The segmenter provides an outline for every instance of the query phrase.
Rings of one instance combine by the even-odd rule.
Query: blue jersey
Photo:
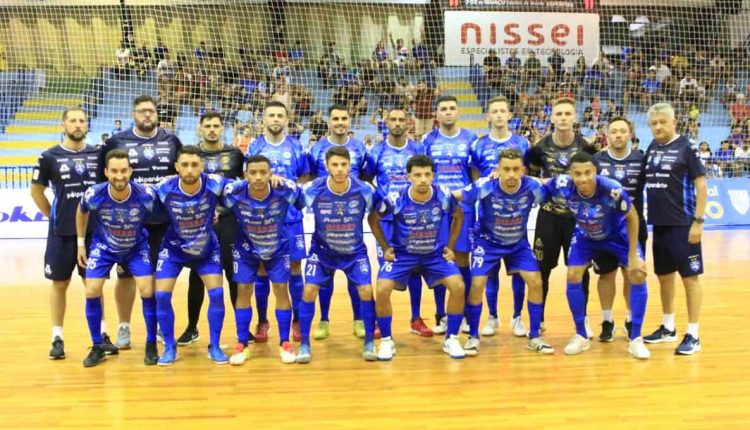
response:
[[[480,179],[462,190],[463,202],[472,205],[478,201],[480,214],[477,235],[488,242],[502,246],[511,246],[527,239],[527,222],[533,206],[540,203],[543,196],[540,183],[529,177],[524,176],[517,190],[508,194],[501,188],[499,180],[486,177]]]
[[[226,179],[218,175],[202,173],[200,177],[201,185],[197,193],[192,195],[185,194],[180,187],[180,178],[176,176],[169,177],[156,186],[156,193],[171,221],[164,237],[163,247],[167,247],[173,250],[178,250],[185,254],[196,257],[203,256],[212,242],[215,235],[212,225],[218,200],[222,193]]]
[[[555,198],[559,201],[565,201],[567,206],[576,218],[576,233],[590,240],[597,241],[606,240],[613,236],[626,231],[626,213],[631,209],[631,200],[627,193],[619,182],[596,174],[596,188],[594,194],[590,197],[583,197],[578,191],[571,177],[567,175],[559,175],[558,177],[550,180],[543,188],[545,198]]]
[[[692,223],[695,212],[696,199],[694,181],[698,177],[705,176],[706,172],[698,153],[698,149],[692,145],[686,137],[680,135],[677,139],[665,144],[651,143],[646,153],[645,176],[645,184],[648,207],[648,220],[651,225],[688,225]]]
[[[298,140],[288,136],[279,144],[273,144],[269,142],[261,135],[252,142],[247,151],[246,157],[257,155],[263,155],[270,160],[272,173],[287,179],[297,182],[300,177],[309,174],[307,160],[301,145]],[[287,222],[301,222],[303,217],[302,212],[294,208],[290,208],[287,214]]]
[[[451,190],[460,190],[471,183],[470,169],[471,163],[471,145],[476,139],[476,135],[465,129],[460,129],[459,133],[452,137],[445,136],[439,129],[434,129],[425,136],[422,142],[426,153],[432,158],[435,164],[435,185],[444,186]]]
[[[457,203],[450,191],[445,187],[432,186],[432,194],[429,200],[423,203],[415,202],[409,194],[410,186],[399,193],[392,193],[378,203],[377,208],[380,215],[393,215],[393,225],[392,236],[386,238],[388,242],[396,252],[424,255],[439,252],[447,245],[450,235],[450,220]]]
[[[400,148],[391,145],[386,141],[381,142],[372,148],[370,153],[367,176],[375,178],[378,196],[383,197],[392,193],[399,193],[408,187],[409,183],[407,178],[406,165],[408,161],[412,156],[426,154],[423,145],[411,140],[407,140],[406,144]]]
[[[497,167],[500,152],[505,149],[512,148],[518,150],[523,154],[526,165],[530,148],[529,142],[524,138],[518,135],[513,134],[508,138],[502,141],[494,139],[488,134],[474,141],[471,146],[471,153],[472,167],[480,172],[481,177],[489,176]]]
[[[80,203],[81,212],[91,212],[95,222],[95,229],[93,235],[93,244],[98,244],[111,254],[126,254],[139,246],[147,242],[148,235],[143,226],[146,214],[155,210],[156,196],[152,188],[130,181],[130,193],[124,201],[118,201],[112,198],[110,192],[110,184],[106,182],[92,186],[85,193]]]
[[[643,216],[643,201],[644,183],[643,170],[645,158],[644,154],[638,151],[630,151],[624,158],[620,159],[616,158],[608,151],[601,151],[594,155],[600,175],[616,180],[621,184],[631,198],[636,209],[641,217]]]
[[[288,252],[288,236],[285,232],[286,215],[291,206],[300,209],[305,205],[301,197],[300,190],[294,182],[287,180],[277,188],[270,188],[269,193],[265,198],[258,200],[250,195],[247,180],[239,180],[227,184],[223,192],[222,201],[223,206],[231,209],[237,219],[239,230],[242,236],[242,246],[247,246],[245,250],[263,260],[268,260],[280,250]]]
[[[307,155],[308,169],[309,173],[316,177],[325,177],[329,175],[326,169],[326,154],[329,149],[333,147],[342,146],[348,150],[350,157],[350,161],[351,167],[350,176],[357,178],[364,172],[367,158],[367,150],[364,144],[359,140],[350,137],[344,145],[335,144],[329,141],[328,137],[324,137],[316,142],[310,149]]]
[[[315,228],[312,238],[312,245],[329,253],[350,255],[367,252],[364,240],[363,222],[365,213],[372,210],[375,191],[371,185],[355,178],[350,178],[349,190],[342,194],[338,194],[330,190],[328,183],[328,178],[319,178],[303,186],[303,193],[306,206],[313,210],[315,222]]]
[[[51,207],[49,220],[51,232],[57,235],[76,235],[75,219],[77,207],[87,188],[99,182],[101,169],[100,164],[100,150],[92,146],[87,145],[79,151],[74,151],[66,148],[62,145],[57,145],[44,151],[40,156],[34,170],[31,183],[51,187],[54,197]]]

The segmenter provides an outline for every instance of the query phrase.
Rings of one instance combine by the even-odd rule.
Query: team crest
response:
[[[143,156],[148,160],[152,160],[155,156],[155,152],[152,146],[150,145],[145,145],[143,151]]]
[[[624,179],[626,174],[625,169],[623,168],[617,168],[615,171],[614,175],[616,179],[620,181]]]
[[[302,235],[297,235],[296,240],[296,245],[297,249],[301,249],[303,250],[305,249],[304,236]]]
[[[652,157],[651,162],[651,163],[654,167],[658,167],[660,164],[662,158],[661,155],[656,155]]]
[[[367,261],[363,259],[362,259],[358,261],[360,273],[367,274],[369,273],[369,265]]]
[[[206,164],[206,170],[210,173],[214,173],[218,170],[219,164],[216,160],[209,160]]]
[[[689,265],[690,269],[694,272],[700,271],[701,267],[701,263],[699,257],[696,255],[688,257],[690,261]]]
[[[84,164],[82,163],[84,162],[76,162],[74,166],[75,171],[78,175],[82,175],[85,173],[86,169]]]
[[[560,154],[558,158],[558,164],[563,167],[568,167],[569,163],[569,158],[567,154]]]

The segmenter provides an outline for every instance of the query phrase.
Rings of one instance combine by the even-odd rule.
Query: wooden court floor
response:
[[[81,367],[89,342],[83,310],[84,296],[80,281],[76,280],[69,291],[65,334],[67,359],[54,362],[47,359],[50,335],[47,287],[42,275],[43,240],[0,240],[0,296],[3,310],[0,315],[0,429],[102,428],[147,429],[331,429],[348,428],[369,429],[581,428],[632,429],[750,429],[750,349],[747,343],[750,272],[750,230],[706,231],[704,242],[705,265],[703,314],[701,332],[704,351],[690,357],[673,356],[674,344],[651,346],[652,359],[644,362],[630,358],[622,331],[612,344],[593,343],[591,351],[571,358],[561,352],[573,329],[564,294],[564,268],[554,271],[546,337],[557,350],[553,356],[540,357],[525,349],[525,340],[513,337],[507,326],[511,305],[509,279],[503,275],[500,299],[502,326],[497,336],[482,339],[481,356],[453,361],[441,351],[439,338],[421,338],[408,334],[408,295],[394,295],[394,335],[399,349],[393,362],[365,363],[358,354],[362,344],[351,335],[351,315],[345,289],[336,290],[332,312],[332,338],[313,343],[313,362],[308,365],[282,365],[274,342],[252,346],[252,358],[242,367],[216,366],[206,358],[207,330],[204,305],[200,343],[180,349],[180,361],[168,368],[143,366],[141,344],[89,370]],[[644,332],[659,326],[661,315],[656,278],[649,276],[650,295]],[[184,280],[174,294],[178,333],[186,323]],[[686,326],[685,295],[678,285],[676,303],[678,336],[682,336]],[[228,300],[222,343],[234,344],[234,320]],[[117,331],[111,289],[106,290],[107,323],[111,332]],[[134,341],[143,341],[143,325],[138,302],[134,314]],[[600,314],[596,292],[592,292],[589,309],[597,333]],[[422,315],[426,318],[435,311],[431,292],[424,290]],[[622,299],[618,298],[615,308],[616,321],[620,326],[624,318]],[[272,340],[277,339],[273,323]]]

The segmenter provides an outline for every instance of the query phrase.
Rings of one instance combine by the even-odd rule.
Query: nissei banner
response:
[[[707,180],[707,186],[708,196],[705,215],[707,225],[750,225],[750,179],[725,179],[723,180]]]
[[[29,189],[2,189],[0,192],[0,238],[47,238],[48,220],[38,209],[31,197]]]
[[[553,49],[558,49],[566,59],[565,66],[572,66],[579,56],[583,55],[589,64],[597,57],[600,48],[599,31],[599,15],[590,13],[549,13],[466,11],[445,11],[445,61],[447,66],[470,66],[472,54],[476,63],[481,64],[490,49],[495,49],[499,57],[503,58],[507,57],[511,49],[517,49],[519,58],[525,61],[529,51],[533,51],[543,66]]]

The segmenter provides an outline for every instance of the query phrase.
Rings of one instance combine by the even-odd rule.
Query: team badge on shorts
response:
[[[690,261],[689,266],[692,271],[696,272],[700,270],[701,268],[701,264],[699,256],[695,255],[688,257]]]
[[[367,261],[363,259],[362,259],[358,262],[360,270],[363,274],[365,274],[369,273],[369,266]]]

